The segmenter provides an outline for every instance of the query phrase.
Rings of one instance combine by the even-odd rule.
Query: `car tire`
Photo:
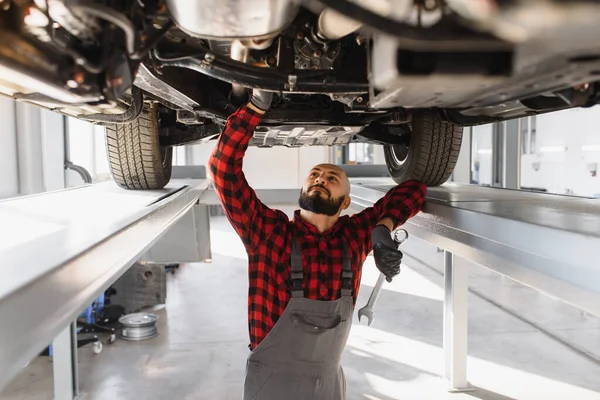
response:
[[[410,142],[405,145],[388,145],[384,147],[385,159],[389,173],[396,183],[401,183],[412,179],[417,180],[429,186],[439,186],[449,179],[455,167],[460,151],[463,131],[463,127],[443,120],[438,113],[432,110],[416,112],[413,116],[411,126]]]
[[[133,190],[152,190],[161,189],[170,181],[172,168],[172,147],[164,147],[160,145],[158,130],[159,126],[158,113],[155,106],[146,106],[140,116],[132,123],[111,125],[106,128],[106,136],[109,167],[114,180],[120,187]]]

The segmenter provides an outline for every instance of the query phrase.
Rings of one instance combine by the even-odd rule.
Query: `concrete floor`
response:
[[[496,400],[525,399],[600,399],[600,320],[475,265],[470,266],[468,378],[477,391],[466,394],[449,394],[443,378],[442,323],[442,252],[412,237],[404,246],[406,256],[401,276],[390,284],[386,283],[376,308],[376,316],[372,327],[359,323],[356,317],[343,362],[348,382],[348,400],[469,399]],[[157,399],[203,399],[240,400],[247,352],[246,275],[246,256],[240,241],[223,217],[215,217],[212,222],[213,263],[183,265],[175,275],[169,275],[167,304],[156,312],[160,315],[158,338],[142,342],[128,342],[120,340],[96,356],[89,346],[79,350],[80,386],[84,399],[152,400]],[[0,399],[52,400],[52,360],[46,356],[34,360],[0,395]],[[378,274],[370,257],[364,267],[364,275],[357,309],[365,305]]]

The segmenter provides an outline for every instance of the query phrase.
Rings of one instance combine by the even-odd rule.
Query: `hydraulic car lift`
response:
[[[55,400],[73,399],[78,393],[73,321],[92,301],[138,260],[185,262],[210,258],[208,205],[219,204],[205,179],[180,179],[194,175],[185,171],[164,190],[147,192],[125,191],[109,182],[0,202],[0,258],[4,265],[0,272],[0,390],[49,343],[54,340]],[[466,267],[453,263],[453,255],[458,255],[567,302],[590,313],[600,315],[600,284],[597,255],[600,244],[600,205],[596,200],[447,183],[441,187],[429,188],[424,210],[405,225],[408,232],[445,250],[444,346],[446,357],[445,373],[452,391],[470,390],[466,375],[467,345],[467,309],[468,277]],[[380,179],[352,178],[353,209],[359,210],[376,202],[393,184],[388,178]],[[257,191],[260,199],[269,204],[294,202],[297,197],[297,190],[283,191]],[[176,260],[173,254],[188,253]]]
[[[208,206],[199,203],[200,196],[207,190],[208,182],[203,179],[174,179],[164,190],[148,191],[127,191],[110,182],[101,183],[7,200],[0,202],[0,259],[2,263],[0,270],[0,391],[32,359],[53,342],[54,396],[56,400],[74,399],[78,395],[77,364],[77,341],[74,321],[78,315],[137,261],[160,262],[164,259],[175,262],[200,261],[211,258],[210,252]]]
[[[453,261],[455,255],[490,269],[590,313],[600,316],[600,265],[598,261],[598,252],[600,248],[600,202],[596,199],[579,198],[495,188],[488,188],[447,182],[443,186],[429,188],[423,211],[409,221],[404,227],[409,233],[444,250],[444,327],[445,377],[449,380],[451,392],[471,390],[466,377],[467,347],[467,316],[468,268]],[[393,186],[388,179],[354,179],[351,192],[353,208],[359,210],[372,205]]]

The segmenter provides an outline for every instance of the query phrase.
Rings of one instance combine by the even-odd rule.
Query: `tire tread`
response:
[[[463,127],[453,123],[444,121],[433,109],[415,113],[412,123],[412,133],[409,156],[403,165],[395,165],[392,146],[385,146],[385,152],[386,162],[391,176],[398,183],[413,179],[418,180],[429,186],[439,186],[449,179],[456,165],[460,151],[462,139]]]
[[[170,181],[172,166],[172,148],[167,148],[162,152],[159,144],[157,111],[153,106],[144,109],[141,116],[135,121],[128,124],[111,125],[106,128],[106,140],[110,171],[116,183],[123,188],[135,190],[150,190],[161,189]]]

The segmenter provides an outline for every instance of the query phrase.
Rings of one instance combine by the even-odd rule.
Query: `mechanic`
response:
[[[412,180],[396,186],[371,207],[351,216],[339,214],[350,206],[350,182],[342,169],[334,165],[320,164],[311,170],[300,192],[299,207],[291,221],[282,211],[269,208],[258,199],[255,192],[249,185],[242,170],[243,158],[256,127],[271,104],[273,93],[254,90],[249,103],[230,116],[209,161],[210,171],[215,189],[229,221],[242,240],[249,258],[249,289],[248,298],[250,353],[247,360],[243,399],[270,400],[314,399],[321,400],[345,400],[346,382],[340,361],[350,330],[360,284],[362,265],[372,248],[378,269],[390,279],[399,274],[402,256],[391,236],[391,232],[421,210],[426,194],[426,185]],[[265,164],[265,179],[270,175]]]

